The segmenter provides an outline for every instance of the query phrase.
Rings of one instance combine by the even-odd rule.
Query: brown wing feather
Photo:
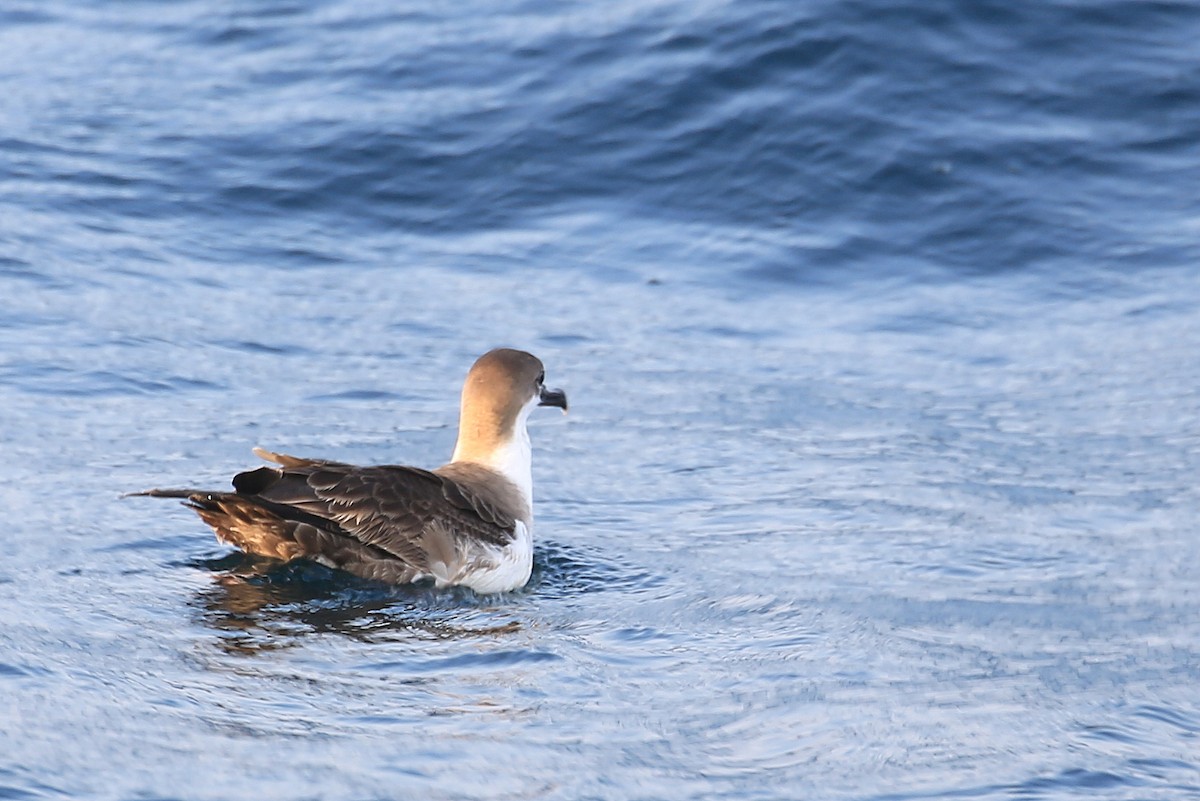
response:
[[[510,541],[517,517],[493,501],[478,496],[456,483],[454,478],[417,468],[400,466],[359,467],[333,462],[304,462],[289,458],[294,467],[263,468],[238,475],[234,481],[240,495],[267,501],[276,513],[286,515],[289,508],[326,520],[348,536],[404,559],[420,563],[426,557],[420,542],[433,523],[447,528],[455,537],[502,545]]]
[[[319,460],[293,456],[276,452],[272,452],[256,446],[252,452],[265,461],[271,462],[289,468],[327,465],[350,466],[348,464],[326,460]]]
[[[425,572],[425,566],[409,560],[402,560],[379,549],[358,541],[331,527],[284,518],[257,500],[228,493],[217,495],[196,495],[189,498],[189,503],[202,519],[216,531],[218,538],[247,552],[288,561],[301,557],[313,558],[365,578],[394,583],[409,583]]]
[[[314,559],[364,577],[403,584],[434,572],[458,570],[472,559],[461,545],[471,540],[503,547],[513,539],[517,520],[528,517],[528,509],[507,507],[504,497],[517,495],[501,476],[481,466],[452,464],[435,471],[399,466],[360,467],[338,462],[308,459],[256,450],[260,456],[280,466],[250,470],[234,476],[234,493],[212,493],[200,490],[152,490],[142,494],[183,499],[216,531],[218,538],[251,553],[287,560],[303,557]]]

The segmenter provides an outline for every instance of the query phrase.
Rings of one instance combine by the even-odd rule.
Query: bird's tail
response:
[[[284,519],[263,504],[251,498],[234,493],[182,488],[157,488],[139,492],[129,493],[122,497],[148,497],[180,499],[213,529],[219,541],[232,545],[248,553],[289,561],[305,555],[304,549],[295,539],[296,522]]]
[[[121,498],[136,497],[151,497],[185,499],[190,499],[194,496],[202,497],[207,496],[211,496],[214,494],[207,491],[195,489],[175,488],[156,488],[137,492],[131,492],[121,495]]]
[[[130,493],[126,497],[135,496],[179,499],[213,529],[218,540],[251,554],[287,561],[305,557],[329,567],[340,568],[363,578],[395,584],[404,584],[421,577],[423,569],[418,565],[346,534],[336,523],[300,509],[252,495],[226,492],[179,488],[169,488]]]

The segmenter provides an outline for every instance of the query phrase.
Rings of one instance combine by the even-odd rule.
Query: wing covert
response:
[[[240,494],[261,498],[278,514],[287,515],[287,509],[295,509],[297,517],[310,522],[314,517],[328,521],[332,530],[423,568],[428,559],[426,535],[435,530],[449,534],[455,540],[472,540],[497,546],[506,546],[513,536],[517,517],[502,510],[501,505],[454,480],[465,476],[448,476],[408,466],[359,467],[335,462],[313,461],[287,457],[276,462],[289,465],[278,468],[262,468],[237,475],[234,484]]]

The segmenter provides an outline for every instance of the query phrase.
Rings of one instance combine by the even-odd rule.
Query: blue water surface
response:
[[[177,799],[1200,799],[1200,195],[1200,5],[1139,0],[1001,2],[467,2],[432,5],[335,0],[16,2],[0,11],[0,798]],[[440,464],[453,446],[458,387],[473,358],[501,343],[535,351],[572,400],[571,414],[533,419],[537,557],[530,586],[502,596],[379,587],[310,564],[274,565],[233,554],[185,509],[120,494],[152,486],[221,486],[253,461],[251,446],[362,463]]]

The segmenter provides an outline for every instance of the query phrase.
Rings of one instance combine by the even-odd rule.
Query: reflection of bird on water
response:
[[[494,625],[465,625],[464,617],[490,617],[501,609],[477,605],[485,599],[463,592],[461,598],[428,586],[395,588],[356,579],[318,565],[298,562],[286,565],[238,553],[197,564],[217,572],[211,585],[198,592],[194,604],[204,624],[221,634],[221,647],[228,652],[248,655],[298,645],[309,635],[333,633],[364,642],[394,641],[400,639],[438,640],[501,635],[520,631],[520,623],[510,620]]]

